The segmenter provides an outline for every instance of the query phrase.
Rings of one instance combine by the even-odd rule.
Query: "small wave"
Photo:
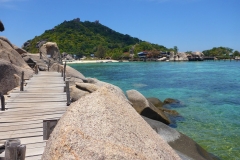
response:
[[[135,83],[137,84],[133,84],[133,87],[139,88],[146,87],[148,85],[140,83]]]

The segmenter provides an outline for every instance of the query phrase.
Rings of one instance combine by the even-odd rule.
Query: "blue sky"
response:
[[[0,19],[4,24],[5,28],[5,32],[0,32],[0,36],[5,36],[14,44],[21,47],[24,42],[41,34],[46,30],[50,29],[66,20],[68,21],[78,17],[83,21],[92,21],[99,20],[100,23],[118,32],[130,35],[152,43],[163,45],[169,48],[177,45],[180,51],[201,51],[215,47],[229,47],[240,52],[240,0],[66,0],[0,0]]]

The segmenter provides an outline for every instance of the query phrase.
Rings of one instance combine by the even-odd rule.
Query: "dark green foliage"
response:
[[[203,51],[204,55],[207,56],[212,56],[217,57],[221,59],[222,58],[230,58],[229,56],[233,53],[233,49],[226,47],[216,47],[212,48],[213,49]]]
[[[236,51],[233,52],[233,56],[235,57],[236,56],[240,56],[240,52],[236,50]]]
[[[126,34],[126,35],[117,32],[99,23],[91,22],[87,21],[83,22],[73,20],[71,21],[65,21],[59,25],[55,26],[52,30],[47,30],[41,35],[36,37],[30,41],[30,46],[24,49],[29,52],[34,53],[38,52],[38,48],[36,48],[36,43],[42,40],[45,40],[57,43],[61,53],[66,52],[70,54],[75,54],[79,56],[84,56],[82,55],[88,56],[93,53],[98,55],[100,52],[99,47],[104,50],[104,55],[101,51],[100,58],[104,56],[115,57],[119,57],[120,53],[127,52],[131,51],[135,53],[139,51],[146,50],[153,50],[151,49],[161,50],[165,51],[168,48],[156,44],[152,44],[142,41],[137,38],[134,38]],[[137,50],[133,49],[137,45]]]

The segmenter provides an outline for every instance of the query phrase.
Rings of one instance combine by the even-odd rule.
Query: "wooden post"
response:
[[[20,91],[24,91],[24,71],[22,71],[21,80]]]
[[[35,68],[35,74],[38,74],[38,65],[35,65],[34,70]]]
[[[50,61],[52,60],[49,60],[48,66],[48,70],[49,72],[50,65]]]
[[[58,66],[57,72],[59,72],[59,63]]]
[[[10,139],[5,142],[5,160],[25,160],[26,148],[26,146],[25,145],[21,145],[21,141],[18,139]]]
[[[1,111],[5,111],[5,99],[4,95],[0,92],[1,104]]]
[[[66,84],[66,90],[67,102],[67,106],[69,106],[71,104],[70,99],[70,94],[69,85],[69,81],[67,79]]]
[[[43,140],[48,140],[50,136],[50,135],[57,124],[58,120],[43,120]]]
[[[63,78],[63,69],[61,69],[61,75]]]
[[[66,72],[66,61],[65,61],[63,74],[63,79],[65,82]]]

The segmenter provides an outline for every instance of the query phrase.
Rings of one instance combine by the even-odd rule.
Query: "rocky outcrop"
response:
[[[188,58],[186,53],[176,53],[178,54],[171,53],[170,56],[169,60],[172,61],[188,61]]]
[[[76,83],[76,87],[84,91],[86,91],[90,93],[91,93],[97,90],[99,87],[94,84],[88,83]]]
[[[190,160],[194,159],[195,160],[214,160],[215,158],[194,141],[190,138],[187,136],[168,126],[160,122],[144,117],[143,117],[146,122],[166,141],[179,155],[182,159]]]
[[[195,57],[203,57],[205,55],[201,52],[197,51],[196,52],[192,52],[191,55]]]
[[[147,100],[151,103],[157,108],[161,111],[167,116],[171,123],[172,124],[168,124],[172,127],[177,127],[176,121],[181,121],[185,119],[175,110],[172,110],[170,105],[168,105],[175,102],[179,102],[177,100],[171,99],[169,98],[164,100],[164,102],[161,101],[157,98],[151,97],[153,98],[147,98]]]
[[[47,42],[44,44],[39,44],[40,48],[39,49],[40,54],[42,54],[44,58],[45,57],[52,58],[54,61],[57,60],[59,61],[61,59],[61,55],[58,47],[56,43],[54,42]]]
[[[106,85],[92,93],[84,96],[77,101],[71,104],[67,111],[58,122],[48,141],[44,152],[41,158],[45,160],[56,159],[60,160],[71,159],[111,159],[152,159],[156,160],[160,159],[169,160],[180,160],[179,156],[175,153],[171,147],[141,118],[128,102],[125,96],[119,91],[120,89],[111,85]]]
[[[45,40],[40,40],[42,41],[38,41],[36,44],[36,48],[40,48],[41,47],[46,43],[48,42]]]
[[[0,59],[0,68],[1,72],[0,77],[0,92],[4,93],[5,94],[9,91],[17,86],[19,86],[20,82],[20,80],[21,79],[17,78],[16,73],[20,73],[21,71],[16,67],[9,62],[5,61]]]
[[[14,45],[13,46],[14,48],[20,55],[26,53],[28,52],[26,51],[25,50]]]
[[[62,53],[62,58],[66,60],[74,60],[74,58],[72,57],[73,56],[65,52]]]
[[[5,29],[3,24],[0,20],[0,30],[1,32],[5,30],[3,29]]]
[[[156,107],[158,108],[162,108],[164,104],[162,101],[157,98],[153,97],[150,97],[146,99]]]
[[[21,47],[22,48],[26,50],[30,47],[31,41],[32,40],[29,40],[25,42],[24,43]]]
[[[69,79],[69,81],[73,82],[72,85],[75,85],[75,82],[87,82],[87,80],[85,76],[73,68],[68,66],[67,64],[66,67],[66,77],[70,78]],[[58,63],[52,63],[50,69],[50,71],[58,71],[58,69],[60,69],[60,73],[64,68],[64,65],[62,65]]]
[[[75,86],[71,86],[70,88],[70,92],[71,102],[75,102],[76,101],[80,98],[90,93],[86,91],[84,91],[80,89]]]
[[[179,101],[175,99],[170,98],[166,98],[163,103],[164,104],[178,103],[179,103]]]
[[[32,69],[28,66],[21,56],[15,49],[14,47],[7,38],[3,37],[0,37],[0,72],[1,70],[0,79],[0,92],[2,92],[5,94],[9,91],[18,86],[19,86],[19,78],[21,75],[22,71],[24,71],[24,77],[25,79],[29,79],[33,74],[33,73]]]
[[[153,104],[148,101],[142,94],[135,90],[128,90],[127,92],[127,96],[129,100],[133,105],[133,108],[140,114],[146,117],[156,120],[160,121],[166,124],[170,124],[171,123],[169,118],[160,110],[156,108]]]

